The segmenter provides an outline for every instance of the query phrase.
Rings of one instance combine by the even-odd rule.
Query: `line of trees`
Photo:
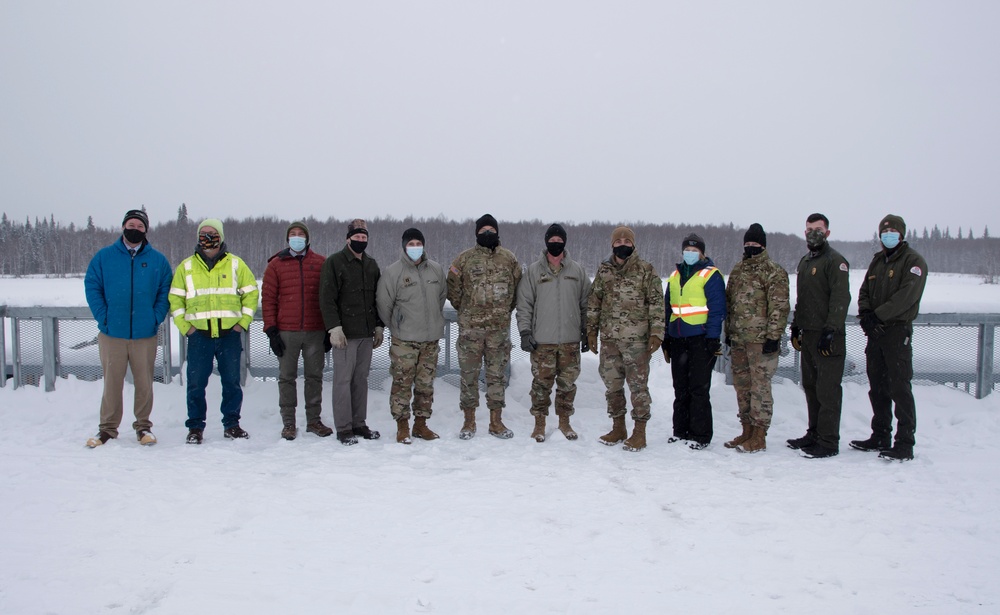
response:
[[[53,217],[13,222],[4,213],[0,219],[0,275],[31,275],[70,276],[84,273],[94,252],[120,237],[120,228],[97,228],[90,217],[85,227],[60,225]],[[729,225],[696,225],[650,224],[634,221],[627,224],[636,232],[638,252],[665,277],[679,260],[683,236],[693,231],[705,238],[708,254],[725,273],[741,258],[744,229]],[[443,218],[368,218],[370,237],[368,252],[384,267],[400,257],[402,231],[417,226],[425,236],[428,254],[443,264],[449,264],[459,253],[475,244],[473,219],[456,221]],[[960,229],[955,236],[936,227],[919,234],[911,228],[906,239],[927,258],[931,271],[981,275],[988,283],[1000,283],[1000,239],[990,237],[988,228],[978,238]],[[289,220],[271,216],[223,220],[228,249],[245,260],[258,277],[262,276],[268,258],[285,247],[284,236]],[[593,275],[601,261],[610,255],[610,234],[617,223],[593,222],[581,224],[564,224],[568,234],[567,252]],[[188,216],[187,206],[182,204],[171,221],[153,224],[147,238],[175,266],[194,251],[198,221]],[[509,222],[499,218],[501,243],[526,264],[537,259],[544,247],[543,235],[550,222],[537,220]],[[325,256],[344,248],[348,218],[319,220],[311,217],[304,220],[310,229],[311,247]],[[768,253],[791,273],[805,250],[803,236],[780,233],[768,233]],[[835,241],[831,244],[845,256],[854,268],[865,268],[879,246],[877,236],[865,241]]]

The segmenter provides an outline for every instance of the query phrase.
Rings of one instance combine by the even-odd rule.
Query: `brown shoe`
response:
[[[545,441],[546,416],[542,414],[535,415],[535,424],[533,432],[531,433],[531,437],[540,443]]]
[[[496,410],[490,410],[490,414],[489,433],[494,436],[503,439],[509,439],[513,437],[513,432],[504,425],[502,421],[502,412],[501,408]]]
[[[313,433],[320,437],[327,437],[333,434],[333,430],[324,424],[320,420],[316,420],[307,425],[307,433]]]
[[[742,423],[742,434],[723,444],[727,448],[735,448],[750,438],[752,429],[751,425],[747,422]]]
[[[578,439],[578,435],[571,426],[569,420],[569,415],[561,414],[559,417],[558,428],[564,435],[567,440],[574,440]]]
[[[409,417],[405,417],[397,420],[397,432],[396,439],[397,443],[406,444],[412,443],[409,424]]]
[[[615,445],[626,439],[628,435],[625,423],[625,417],[623,416],[613,417],[613,425],[611,431],[606,434],[601,436],[599,440],[604,444],[611,446]]]
[[[295,422],[284,423],[281,433],[282,438],[289,441],[294,440],[297,436],[297,430]]]
[[[414,423],[413,430],[413,437],[425,440],[434,440],[439,438],[439,435],[432,431],[426,424],[427,417],[417,416]]]
[[[753,426],[751,435],[747,440],[737,447],[738,452],[751,453],[766,451],[766,440],[767,428],[763,427]]]
[[[640,451],[646,447],[646,436],[645,432],[646,422],[645,420],[636,420],[634,426],[633,434],[625,442],[623,446],[624,450],[634,452]]]
[[[473,438],[476,432],[476,421],[475,417],[476,411],[474,408],[463,410],[464,416],[464,422],[459,434],[459,439],[468,440]]]

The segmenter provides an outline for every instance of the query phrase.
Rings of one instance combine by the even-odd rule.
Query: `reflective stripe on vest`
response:
[[[718,269],[710,266],[700,270],[694,275],[681,287],[679,272],[675,270],[668,280],[668,284],[671,310],[670,323],[681,318],[686,324],[699,325],[707,323],[709,311],[705,291],[705,286],[708,280]]]

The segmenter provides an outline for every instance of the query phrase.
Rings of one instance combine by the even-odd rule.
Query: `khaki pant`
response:
[[[98,337],[99,355],[104,376],[104,385],[100,411],[100,430],[116,437],[123,417],[123,386],[127,368],[131,367],[134,383],[134,409],[135,421],[132,428],[137,431],[151,429],[152,425],[149,419],[153,402],[153,391],[152,387],[157,345],[157,336],[132,340],[113,337],[100,333]]]
[[[322,400],[322,383],[325,353],[324,344],[327,335],[326,331],[280,331],[280,336],[285,345],[285,352],[279,359],[279,372],[278,385],[280,413],[283,423],[295,425],[296,421],[298,363],[301,354],[304,367],[304,389],[305,411],[307,424],[320,420]]]

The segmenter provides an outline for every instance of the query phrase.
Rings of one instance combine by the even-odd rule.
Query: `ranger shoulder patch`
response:
[[[922,271],[920,267],[919,266],[915,266],[910,269],[910,273],[911,273],[918,276],[922,276]]]
[[[848,272],[849,270],[848,266],[846,262],[842,262],[839,266],[839,269],[844,272]]]

